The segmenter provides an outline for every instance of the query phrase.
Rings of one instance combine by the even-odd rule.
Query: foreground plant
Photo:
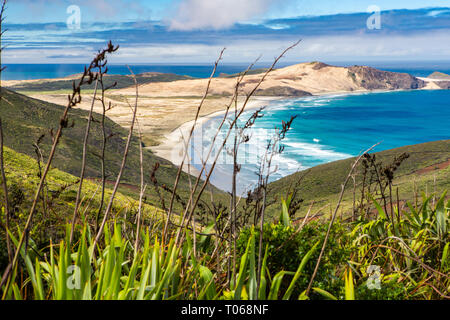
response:
[[[68,227],[66,240],[62,240],[58,245],[51,245],[47,253],[37,252],[32,242],[26,253],[22,247],[21,256],[25,264],[29,279],[21,286],[14,282],[10,290],[6,293],[6,298],[20,300],[29,295],[26,284],[31,282],[31,298],[40,300],[44,299],[67,300],[152,300],[182,298],[202,298],[212,291],[209,288],[214,284],[209,282],[207,268],[196,263],[187,267],[181,276],[182,263],[187,262],[191,252],[189,245],[183,252],[180,258],[180,248],[176,247],[173,240],[164,248],[156,237],[151,245],[149,233],[144,234],[144,247],[136,253],[129,241],[123,237],[120,227],[115,224],[111,235],[109,228],[105,228],[104,244],[103,248],[98,247],[97,259],[93,255],[95,241],[86,227],[75,247],[69,246],[70,227]],[[201,283],[205,283],[206,290],[196,295],[190,284],[196,281],[198,275]],[[13,241],[18,241],[12,235]],[[210,294],[207,298],[214,298]]]
[[[268,256],[266,248],[261,279],[262,285],[260,291],[256,292],[256,277],[257,273],[255,245],[255,233],[253,232],[248,242],[245,254],[241,258],[237,284],[229,291],[221,292],[212,271],[204,264],[208,259],[196,260],[193,253],[193,239],[188,231],[186,245],[178,248],[172,238],[166,247],[156,238],[152,240],[147,232],[144,236],[144,247],[136,252],[129,241],[125,239],[119,226],[114,224],[112,233],[105,227],[104,248],[98,247],[97,259],[93,255],[95,241],[89,232],[89,228],[85,227],[75,247],[69,245],[70,227],[67,228],[67,237],[57,245],[51,244],[48,250],[38,251],[32,239],[26,251],[23,247],[20,253],[29,278],[21,284],[17,282],[17,273],[13,274],[11,286],[4,298],[17,300],[30,299],[42,300],[46,299],[59,300],[150,300],[195,299],[203,300],[224,299],[245,300],[291,298],[295,284],[306,263],[317,245],[305,256],[296,272],[281,271],[271,277],[266,264]],[[289,288],[284,292],[280,292],[280,284],[285,276],[293,276]],[[12,241],[17,245],[17,239],[11,234]]]
[[[185,243],[178,247],[172,237],[165,246],[155,237],[151,238],[149,230],[142,235],[143,245],[137,251],[123,233],[119,224],[113,223],[104,229],[104,241],[97,243],[86,225],[74,246],[70,245],[70,225],[67,226],[66,239],[39,251],[31,238],[27,248],[22,247],[20,253],[27,276],[23,282],[16,272],[12,273],[11,286],[4,294],[5,299],[106,300],[204,300],[225,299],[240,300],[315,299],[319,298],[332,299],[447,299],[450,286],[449,273],[450,269],[449,246],[450,201],[445,204],[445,193],[434,208],[430,206],[430,198],[424,197],[423,202],[418,208],[410,206],[409,211],[400,212],[402,218],[395,229],[379,204],[375,203],[379,210],[379,217],[373,220],[347,224],[337,223],[334,228],[341,228],[339,234],[346,229],[348,240],[329,243],[329,253],[325,256],[317,278],[321,285],[312,287],[311,294],[306,295],[307,283],[313,272],[320,245],[327,233],[327,225],[322,223],[302,224],[298,233],[289,220],[281,224],[266,224],[264,240],[265,251],[262,261],[259,291],[258,288],[257,247],[258,231],[252,227],[247,230],[243,252],[237,267],[236,282],[228,290],[225,279],[219,275],[209,253],[213,242],[205,242],[205,236],[194,235],[187,229]],[[309,242],[314,238],[311,234],[316,234],[318,240],[299,256],[299,265],[285,263],[286,269],[277,265],[279,248],[274,246],[279,238],[284,245],[307,238]],[[330,271],[332,267],[342,287],[335,287],[324,280]],[[334,252],[350,253],[348,260],[332,261]],[[10,232],[13,243],[18,246],[18,239]],[[194,243],[200,251],[194,254]]]
[[[431,205],[432,196],[428,197],[423,194],[422,203],[417,207],[407,202],[408,209],[401,211],[394,205],[394,215],[399,217],[398,223],[393,223],[386,212],[377,201],[373,200],[379,215],[377,219],[370,221],[360,221],[354,228],[351,233],[354,239],[353,256],[353,264],[360,280],[375,266],[379,266],[381,272],[377,275],[377,279],[381,284],[385,283],[389,286],[401,287],[399,294],[405,298],[416,299],[433,299],[440,298],[449,299],[450,279],[450,259],[449,252],[450,236],[449,232],[450,218],[450,201],[446,202],[446,191],[435,206]]]
[[[78,83],[73,82],[73,92],[68,97],[68,102],[66,107],[60,120],[59,126],[55,134],[52,136],[53,142],[50,152],[48,156],[47,163],[43,172],[40,177],[40,181],[35,194],[24,230],[16,247],[14,256],[2,278],[2,285],[6,280],[6,290],[9,287],[11,278],[9,274],[17,272],[15,270],[22,247],[25,243],[28,237],[33,219],[42,189],[45,183],[47,175],[51,167],[52,162],[61,137],[64,129],[69,126],[69,121],[68,117],[69,111],[81,102],[81,87],[86,84],[90,84],[95,80],[95,76],[92,70],[101,64],[106,54],[115,52],[118,48],[113,46],[111,42],[110,42],[105,50],[100,51],[90,64],[84,71]]]

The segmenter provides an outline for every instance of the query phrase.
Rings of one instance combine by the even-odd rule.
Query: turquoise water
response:
[[[268,105],[262,118],[257,121],[252,129],[252,138],[248,144],[240,148],[239,159],[243,166],[239,177],[239,188],[242,193],[256,182],[256,174],[260,160],[257,155],[263,155],[267,139],[272,135],[274,126],[280,127],[282,120],[287,121],[292,116],[297,116],[283,143],[285,150],[276,160],[274,167],[278,170],[272,175],[271,181],[292,173],[321,164],[358,155],[362,151],[377,143],[382,143],[375,149],[378,151],[443,139],[450,139],[450,90],[434,90],[432,91],[411,91],[321,96],[278,102]],[[221,161],[216,170],[211,182],[227,191],[231,177],[232,159],[224,153],[219,157]],[[219,117],[202,126],[202,140],[197,139],[196,151],[199,149],[199,140],[204,148],[210,144],[211,138],[220,121]],[[248,119],[252,112],[248,111],[242,117],[241,124]],[[197,168],[201,166],[194,163]]]

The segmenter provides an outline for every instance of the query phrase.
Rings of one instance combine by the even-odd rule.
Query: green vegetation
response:
[[[256,75],[265,73],[268,69],[269,68],[257,68],[259,69],[254,69],[250,70],[245,74],[247,75]],[[235,78],[239,77],[243,75],[243,72],[239,73],[233,74],[227,74],[223,73],[219,75],[219,77],[224,78]]]
[[[145,231],[143,238],[143,246],[135,249],[118,223],[111,223],[111,230],[105,229],[104,243],[96,254],[89,228],[85,227],[81,230],[79,241],[73,246],[68,245],[68,238],[41,250],[31,241],[27,250],[22,249],[21,256],[29,280],[21,283],[17,273],[13,273],[12,284],[7,292],[3,292],[3,299],[56,299],[116,300],[229,299],[233,300],[276,299],[390,300],[397,299],[436,299],[447,298],[450,287],[450,263],[449,250],[450,202],[444,203],[445,193],[434,207],[430,206],[431,198],[425,198],[419,207],[409,204],[410,212],[397,210],[398,222],[390,223],[387,213],[380,209],[376,218],[368,220],[361,218],[351,224],[338,222],[332,227],[333,237],[310,292],[307,289],[326,230],[326,225],[311,224],[294,228],[290,226],[267,224],[264,229],[264,254],[259,291],[258,286],[256,233],[252,227],[243,232],[239,240],[240,248],[240,260],[229,288],[209,253],[213,242],[205,246],[205,236],[193,236],[189,231],[183,245],[177,246],[173,239],[165,244],[150,236],[150,231]]]
[[[348,187],[341,203],[337,200],[341,185],[355,159],[339,161],[301,172],[269,185],[269,202],[276,202],[265,212],[274,219],[264,224],[262,234],[256,229],[251,210],[250,218],[239,223],[235,251],[232,246],[233,229],[228,225],[229,211],[224,194],[200,202],[196,211],[197,221],[182,228],[184,215],[174,215],[170,220],[174,225],[165,233],[166,216],[156,191],[151,188],[146,193],[141,224],[137,224],[139,187],[124,183],[114,197],[113,208],[98,243],[95,239],[96,223],[100,200],[98,180],[85,181],[79,217],[76,221],[74,239],[70,240],[71,225],[67,225],[73,210],[79,178],[56,168],[58,164],[77,173],[81,161],[74,155],[81,152],[82,127],[86,125],[86,112],[73,109],[70,115],[75,124],[64,131],[54,168],[50,170],[39,198],[32,227],[27,234],[27,246],[21,246],[18,263],[2,288],[2,299],[85,299],[89,300],[136,299],[170,300],[177,299],[270,299],[337,299],[446,299],[449,295],[449,241],[450,203],[443,192],[448,186],[450,141],[439,141],[367,155],[355,171],[355,187]],[[9,235],[15,247],[24,236],[22,229],[33,201],[33,196],[40,179],[42,164],[31,157],[34,151],[29,136],[38,138],[50,121],[57,125],[62,107],[45,103],[3,89],[2,113],[6,142],[30,156],[5,148],[4,159],[11,215]],[[299,195],[306,203],[315,202],[308,212],[316,212],[316,206],[341,204],[341,214],[336,219],[305,217],[294,194]],[[113,167],[115,156],[117,173],[126,131],[108,120],[108,129],[120,135],[109,150]],[[127,181],[139,181],[139,141],[134,139],[127,168]],[[384,188],[377,189],[377,181],[360,184],[370,160],[382,172]],[[6,271],[9,260],[6,244],[5,212],[1,214],[0,267]],[[176,168],[161,159],[161,180],[169,183],[176,175]],[[175,206],[182,213],[188,204],[182,189],[188,190],[188,180],[183,177]],[[389,187],[399,188],[400,200],[388,195],[387,205],[381,202],[389,182]],[[144,162],[148,171],[158,159],[146,151]],[[89,146],[95,153],[97,129],[94,122]],[[51,140],[38,144],[45,155],[49,151]],[[88,163],[93,178],[98,162]],[[237,206],[240,215],[250,200]],[[111,189],[106,189],[106,200],[112,195]],[[171,193],[161,188],[166,200]],[[362,187],[367,193],[359,200]],[[287,197],[278,206],[280,196]],[[3,205],[4,194],[1,190],[0,197]]]
[[[51,238],[55,241],[64,238],[65,229],[64,225],[73,212],[76,195],[76,189],[79,179],[74,176],[54,168],[50,171],[46,180],[46,185],[38,205],[38,214],[30,234],[38,248],[47,246]],[[39,167],[37,161],[25,155],[16,152],[6,147],[4,153],[5,169],[9,190],[9,202],[12,213],[12,221],[15,225],[19,226],[24,224],[31,206],[33,194],[39,182]],[[86,219],[94,221],[96,217],[100,201],[100,185],[86,180],[83,187],[82,216],[80,220]],[[138,201],[120,191],[116,196],[113,211],[114,216],[128,215],[133,217],[137,214]],[[5,237],[4,230],[1,228],[0,255],[0,269],[4,269],[7,264],[6,248],[4,241]],[[147,219],[155,219],[155,214],[160,220],[163,212],[159,209],[150,205],[144,205]],[[111,196],[111,188],[104,191],[107,198]],[[0,195],[3,204],[4,194],[1,190]]]
[[[427,77],[431,79],[442,80],[450,80],[450,75],[448,75],[444,73],[439,72],[435,72],[433,73]]]
[[[272,87],[265,89],[260,89],[254,94],[257,96],[270,96],[281,97],[279,96],[288,97],[297,97],[312,96],[312,94],[308,92],[302,90],[298,90],[287,86],[274,86],[276,87]]]
[[[3,128],[5,140],[5,146],[36,159],[36,149],[34,145],[39,140],[39,147],[45,163],[52,144],[52,130],[56,129],[59,124],[64,107],[34,99],[25,96],[2,88],[2,98],[0,106],[0,116],[3,121]],[[89,112],[74,108],[69,113],[70,120],[69,127],[64,131],[53,163],[54,167],[76,176],[80,174],[83,144],[83,140]],[[107,139],[105,154],[105,163],[107,180],[114,181],[120,167],[128,133],[128,131],[106,117],[105,126]],[[176,176],[178,168],[166,160],[153,155],[150,150],[144,149],[143,154],[145,178],[146,183],[150,184],[147,194],[147,203],[155,205],[160,203],[160,199],[152,186],[151,177],[155,164],[160,163],[160,169],[155,172],[155,176],[159,185],[172,186]],[[88,141],[87,151],[86,176],[92,179],[101,179],[101,149],[103,137],[101,125],[101,115],[94,113],[90,137]],[[122,181],[122,192],[139,199],[139,189],[136,185],[140,178],[139,138],[134,137],[131,146]],[[188,175],[183,173],[180,180],[179,191],[181,195],[186,194],[189,187]],[[219,199],[224,193],[213,188]],[[162,195],[166,198],[170,197],[168,192],[161,190]]]
[[[41,136],[45,135],[40,144],[44,157],[48,154],[51,144],[51,129],[55,130],[59,123],[64,107],[34,99],[6,90],[2,90],[3,97],[1,104],[0,115],[4,122],[5,145],[16,151],[35,157],[36,153],[33,145]],[[79,174],[82,152],[82,143],[89,113],[79,109],[70,110],[71,125],[63,134],[62,141],[55,159],[54,166],[64,171],[75,175]],[[126,137],[129,132],[107,118],[105,125],[107,136],[110,136],[106,148],[106,160],[108,171],[108,175],[112,177],[117,174],[125,144]],[[102,133],[100,124],[101,114],[94,114],[95,121],[92,125],[92,134],[90,138],[88,147],[87,174],[91,177],[100,177],[100,161],[99,156],[101,151]],[[140,173],[136,170],[139,166],[139,140],[135,138],[131,149],[128,165],[124,175],[124,182],[136,182]],[[145,158],[150,167],[158,162],[168,167],[169,162],[156,157],[149,152],[145,152]]]
[[[21,92],[25,91],[38,93],[48,91],[53,92],[62,91],[58,93],[68,92],[67,91],[71,92],[73,84],[73,80],[41,80],[43,81],[31,82],[27,82],[9,87],[12,90]],[[192,79],[191,77],[187,76],[173,74],[153,73],[145,73],[143,74],[136,75],[137,81],[141,84],[145,84],[157,82],[170,82],[180,80]],[[115,84],[114,89],[121,89],[134,86],[134,81],[132,77],[128,75],[105,75],[105,87],[109,87]],[[94,84],[90,84],[85,87],[86,90],[94,90]]]
[[[365,157],[355,172],[355,187],[348,186],[341,203],[337,201],[341,185],[355,159],[349,159],[320,166],[285,178],[269,185],[269,202],[276,202],[265,212],[276,221],[264,223],[262,234],[247,220],[240,224],[235,253],[230,255],[232,230],[227,223],[229,216],[225,195],[217,192],[213,200],[203,201],[199,204],[197,225],[181,227],[183,216],[174,215],[171,221],[175,224],[166,235],[163,228],[166,218],[156,191],[150,187],[143,205],[143,220],[138,227],[139,188],[131,183],[139,180],[139,140],[133,140],[125,182],[115,196],[112,211],[99,242],[94,241],[100,197],[96,157],[88,158],[91,179],[84,183],[79,218],[76,222],[74,241],[70,241],[70,227],[67,223],[73,211],[79,178],[57,169],[58,165],[77,174],[80,163],[82,129],[86,124],[86,112],[73,109],[70,116],[76,125],[65,129],[54,164],[56,168],[50,170],[39,198],[32,228],[27,234],[28,244],[21,247],[19,263],[2,289],[3,299],[139,299],[334,299],[448,299],[450,284],[448,275],[450,266],[449,245],[450,202],[446,202],[446,192],[437,200],[436,195],[448,189],[450,141],[439,141],[381,152]],[[42,164],[31,157],[35,151],[30,141],[37,140],[50,122],[57,124],[62,107],[31,99],[3,89],[2,112],[6,145],[22,150],[30,156],[5,148],[4,160],[9,194],[10,214],[10,239],[17,246],[40,177]],[[360,200],[364,167],[371,160],[383,174],[395,163],[390,186],[399,189],[400,199],[389,196],[387,211],[383,205],[376,180],[368,182],[365,196]],[[112,168],[118,170],[126,132],[108,119],[108,130],[119,133],[108,149]],[[341,215],[331,224],[326,216],[301,218],[312,200],[316,204],[308,209],[310,213],[325,205],[341,204]],[[176,168],[146,151],[144,162],[148,171],[154,163],[161,161],[160,180],[169,183],[176,177]],[[2,222],[0,246],[0,266],[4,271],[8,263],[5,228]],[[180,183],[180,196],[175,204],[177,212],[182,212],[186,205],[187,179]],[[98,147],[98,125],[94,122],[89,147],[93,154]],[[39,145],[44,154],[48,152],[51,141],[47,136]],[[249,210],[242,202],[236,210]],[[106,200],[111,196],[111,189],[106,189]],[[161,189],[166,200],[171,193]],[[296,199],[294,193],[301,197],[304,204]],[[408,153],[399,162],[398,155]],[[278,205],[280,196],[287,198]],[[262,261],[260,276],[258,260]],[[75,286],[66,286],[71,280]],[[424,190],[421,200],[418,194]]]
[[[263,242],[267,249],[266,266],[269,274],[275,274],[281,270],[290,271],[295,271],[301,263],[306,255],[311,252],[308,262],[304,265],[303,270],[297,279],[297,283],[293,292],[295,297],[299,297],[301,293],[305,290],[308,284],[316,262],[319,255],[318,245],[323,243],[325,234],[327,230],[327,225],[323,223],[313,222],[300,228],[281,224],[268,223],[264,225],[263,238]],[[321,265],[320,271],[316,278],[317,282],[315,285],[323,290],[327,290],[338,295],[344,283],[343,279],[339,278],[340,269],[345,266],[350,257],[350,252],[348,245],[350,241],[346,230],[340,225],[333,226],[331,238],[328,244],[328,249]],[[247,243],[251,233],[251,229],[247,228],[242,231],[238,243],[239,253],[243,254]],[[287,290],[290,284],[290,278],[285,278],[280,285],[281,290]],[[256,237],[259,238],[259,231],[256,231]],[[314,293],[312,297],[318,297]]]
[[[47,298],[58,300],[68,299],[99,300],[152,300],[197,299],[276,299],[280,296],[279,281],[287,272],[280,273],[273,278],[262,275],[264,282],[270,289],[266,291],[265,285],[256,295],[255,286],[255,237],[254,232],[248,242],[245,255],[241,258],[238,281],[229,292],[218,289],[212,271],[204,264],[205,260],[198,261],[194,255],[193,244],[189,234],[185,246],[178,248],[171,240],[166,247],[155,238],[152,242],[148,232],[144,236],[144,247],[136,253],[123,236],[119,226],[115,224],[112,236],[106,228],[105,237],[105,248],[99,252],[97,260],[92,264],[93,255],[92,238],[85,228],[76,249],[67,246],[68,239],[59,242],[59,251],[50,246],[49,260],[40,261],[32,242],[28,251],[22,250],[22,258],[30,275],[30,290],[34,299],[42,300]],[[10,290],[4,297],[11,299],[22,300],[25,292],[14,282]],[[71,265],[75,274],[68,274],[64,271]],[[292,290],[286,290],[284,297],[289,298]],[[293,288],[296,282],[294,278],[291,282]],[[67,286],[72,280],[73,288]]]
[[[394,192],[398,188],[401,203],[407,200],[413,201],[415,193],[425,192],[429,194],[433,193],[440,193],[450,188],[450,182],[448,178],[450,174],[450,140],[444,140],[415,145],[374,153],[378,162],[388,165],[397,156],[404,153],[408,154],[409,158],[402,162],[401,166],[397,169],[393,184]],[[286,197],[298,183],[297,192],[300,198],[304,201],[303,205],[297,213],[297,217],[304,216],[309,209],[311,203],[315,202],[311,211],[317,210],[328,204],[337,203],[342,183],[347,175],[351,166],[354,162],[355,158],[348,159],[317,166],[307,170],[296,173],[269,184],[269,196],[277,199],[281,196]],[[341,206],[343,212],[351,213],[353,202],[353,180],[346,190]],[[362,167],[360,163],[355,174],[356,191],[360,189],[362,178]],[[274,217],[280,205],[269,208],[269,214]],[[361,194],[357,191],[356,201],[360,198]]]
[[[366,300],[447,299],[450,288],[450,266],[449,245],[450,201],[445,202],[445,192],[435,206],[431,205],[432,197],[423,196],[422,201],[417,205],[408,202],[406,211],[395,207],[396,221],[390,220],[388,215],[375,200],[374,204],[378,209],[375,219],[366,219],[361,216],[354,222],[337,221],[331,228],[331,233],[309,299],[331,299],[336,300],[353,299]],[[329,224],[314,222],[296,227],[272,224],[264,225],[264,243],[267,248],[265,262],[268,272],[283,269],[293,271],[298,263],[302,264],[306,252],[313,252],[296,279],[296,297],[305,298],[305,292],[319,254],[315,247],[322,244]],[[240,248],[246,240],[250,231],[241,232]],[[281,288],[289,287],[289,281],[281,282]]]

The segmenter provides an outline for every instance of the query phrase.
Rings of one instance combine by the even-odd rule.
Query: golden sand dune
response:
[[[409,75],[382,71],[367,67],[337,67],[318,62],[313,62],[294,65],[272,71],[261,85],[257,95],[276,96],[301,96],[311,94],[315,95],[320,94],[339,92],[347,92],[371,90],[415,89],[424,87],[424,82]],[[140,86],[140,94],[150,97],[159,97],[202,96],[207,85],[208,79],[196,79],[194,80],[183,80],[165,83],[151,83]],[[232,95],[238,78],[219,78],[212,79],[210,95]],[[247,75],[239,88],[243,94],[250,92],[260,80],[263,74]],[[122,95],[131,95],[135,92],[133,87],[120,90],[116,90],[113,94]],[[291,91],[285,91],[287,87]]]

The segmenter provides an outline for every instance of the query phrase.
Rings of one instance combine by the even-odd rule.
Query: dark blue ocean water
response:
[[[80,73],[84,70],[84,65],[76,64],[7,64],[2,74],[2,80],[23,80],[60,78]],[[213,65],[129,65],[135,74],[150,72],[172,73],[180,75],[185,75],[197,78],[205,78],[210,76],[213,69]],[[241,72],[248,66],[236,64],[237,65],[220,65],[217,70],[216,77],[222,73],[233,74]],[[124,65],[109,65],[109,74],[128,75],[130,70]]]
[[[2,80],[23,80],[60,78],[75,74],[81,73],[85,65],[77,64],[6,64],[6,68],[2,74]],[[425,77],[436,71],[450,73],[450,62],[420,62],[412,63],[382,62],[358,62],[357,65],[367,65],[389,71],[410,73],[415,76],[421,77]],[[182,75],[186,75],[197,78],[202,78],[209,77],[213,68],[212,64],[198,65],[169,65],[156,64],[152,65],[131,65],[133,72],[137,74],[147,72],[151,72],[172,73]],[[231,74],[240,73],[249,66],[245,64],[219,64],[216,74],[217,76],[222,73]],[[124,65],[109,65],[110,74],[118,74],[122,75],[129,74],[128,68]],[[348,66],[353,64],[337,62],[329,62],[333,65]],[[255,66],[257,68],[269,67],[270,64],[265,64],[261,63]],[[283,67],[294,63],[280,62],[278,67]]]
[[[256,183],[256,174],[260,157],[264,154],[267,138],[273,134],[274,126],[281,127],[281,122],[289,120],[291,116],[297,116],[283,143],[286,151],[275,159],[273,168],[277,168],[271,180],[277,179],[297,171],[321,164],[354,156],[380,142],[374,151],[378,151],[443,139],[450,139],[450,90],[434,90],[432,91],[410,91],[311,97],[268,104],[263,117],[256,122],[251,132],[252,138],[247,146],[241,148],[239,159],[243,166],[239,179],[240,190],[244,191],[250,183]],[[230,156],[224,155],[219,159],[226,159],[218,165],[217,172],[213,178],[213,183],[224,189],[228,189],[232,168]],[[220,120],[218,118],[203,125],[203,145],[208,145]],[[250,117],[251,112],[247,111],[242,117],[241,124]]]

